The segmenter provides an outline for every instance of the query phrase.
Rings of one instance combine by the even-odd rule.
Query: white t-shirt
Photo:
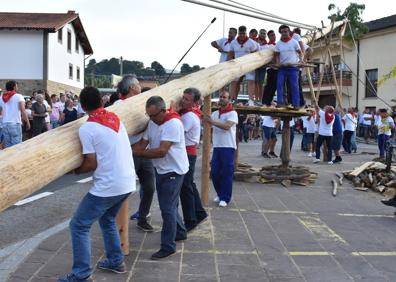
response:
[[[222,48],[224,52],[221,53],[219,62],[221,63],[227,61],[227,55],[230,50],[230,47],[231,43],[228,43],[228,38],[222,38],[217,40],[216,39],[216,43]]]
[[[2,108],[3,122],[4,123],[16,123],[20,124],[22,123],[21,116],[21,112],[19,108],[19,103],[25,101],[22,95],[20,94],[14,94],[7,103],[4,102],[2,96],[0,96],[0,107]]]
[[[305,119],[305,124],[306,132],[311,134],[316,132],[317,130],[317,126],[315,122],[315,118],[313,115],[308,121],[308,117],[304,117]]]
[[[165,157],[152,159],[153,165],[156,169],[158,174],[164,174],[174,172],[180,175],[184,175],[189,170],[189,164],[185,144],[183,123],[177,118],[173,118],[161,125],[158,125],[151,121],[149,121],[148,127],[143,135],[143,139],[149,141],[149,148],[152,149],[159,148],[161,141],[166,141],[173,142]]]
[[[87,154],[96,153],[97,167],[93,175],[94,182],[92,187],[89,192],[94,195],[100,197],[109,197],[126,194],[136,190],[136,180],[135,169],[130,145],[128,140],[128,136],[124,126],[121,122],[119,131],[117,133],[112,129],[95,122],[86,122],[80,127],[79,132],[80,139],[82,146],[82,153]]]
[[[378,117],[376,125],[378,128],[378,134],[384,134],[390,136],[391,136],[391,127],[394,127],[394,122],[392,118],[388,116],[388,117],[383,119]]]
[[[354,131],[356,130],[357,122],[357,118],[353,116],[349,113],[347,113],[343,118],[345,121],[345,130],[350,131]]]
[[[229,130],[225,130],[212,125],[213,131],[213,138],[212,142],[214,148],[219,147],[228,148],[232,148],[237,149],[236,142],[236,124],[238,124],[238,116],[236,111],[232,111],[222,114],[219,118],[219,110],[213,112],[211,116],[212,120],[223,123],[230,121],[234,123]]]
[[[262,126],[270,127],[271,128],[275,128],[275,123],[274,119],[270,116],[263,116],[262,121]]]
[[[200,119],[195,113],[191,112],[187,112],[181,116],[182,121],[184,129],[185,138],[185,142],[186,146],[197,145],[199,144],[200,138],[201,126]]]
[[[371,118],[372,120],[372,115],[370,114],[366,114],[366,113],[362,115],[362,124],[365,125],[371,125],[372,121]],[[365,120],[365,118],[370,118],[369,120]]]
[[[292,38],[298,42],[302,41],[302,39],[300,35],[296,33],[293,33],[293,34]]]
[[[47,112],[50,107],[47,101],[45,100],[43,100],[43,104],[45,105]],[[50,116],[48,112],[45,118],[45,122],[47,123],[50,123]]]
[[[319,135],[326,136],[333,136],[333,130],[334,118],[332,122],[328,124],[325,119],[325,112],[322,110],[320,110],[319,113],[320,120],[319,127],[318,131]]]
[[[284,41],[280,40],[276,43],[275,50],[273,51],[280,53],[280,63],[281,65],[286,64],[298,64],[299,62],[299,57],[297,51],[301,50],[299,44],[296,40],[292,39],[287,42],[282,42]]]
[[[234,39],[231,43],[230,47],[230,51],[233,51],[235,55],[235,58],[238,58],[251,53],[257,51],[258,49],[257,43],[253,40],[249,38],[243,45],[243,47],[238,43],[237,39]]]
[[[142,139],[143,133],[142,131],[141,133],[135,134],[129,136],[130,145],[133,145],[137,143]],[[116,100],[113,104],[116,104],[123,103],[124,100],[118,99],[120,100]]]

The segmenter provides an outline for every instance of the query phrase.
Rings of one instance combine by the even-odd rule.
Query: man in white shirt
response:
[[[238,29],[238,37],[231,42],[230,50],[228,53],[227,61],[228,60],[236,59],[243,56],[257,51],[258,49],[257,43],[248,37],[246,33],[246,27],[241,25]],[[255,92],[255,70],[245,74],[245,80],[247,81],[247,85],[249,98],[248,105],[253,107],[255,98],[254,96]],[[237,92],[240,86],[241,79],[239,78],[231,82],[230,91],[231,99],[236,101],[238,93]]]
[[[229,30],[228,34],[228,38],[222,38],[215,41],[211,42],[211,46],[215,48],[221,53],[220,56],[219,63],[223,63],[223,62],[227,61],[227,55],[230,49],[231,42],[234,40],[237,34],[237,29],[232,27]]]
[[[389,115],[387,111],[387,109],[379,109],[379,117],[375,125],[378,129],[378,134],[377,138],[379,151],[379,158],[383,160],[384,160],[385,156],[385,148],[386,142],[390,139],[391,135],[391,130],[395,128],[395,124],[393,119]]]
[[[18,86],[16,81],[8,81],[6,84],[6,92],[1,95],[0,100],[0,110],[3,117],[3,129],[4,147],[7,148],[22,142],[22,118],[26,125],[27,132],[30,128],[30,123],[27,114],[25,110],[25,101],[22,95],[17,93]]]
[[[275,50],[275,57],[276,65],[279,67],[277,81],[277,102],[278,106],[285,106],[284,97],[284,85],[287,78],[288,83],[289,81],[291,96],[291,103],[294,108],[299,108],[302,106],[300,102],[300,96],[298,82],[298,75],[299,71],[298,64],[302,62],[303,54],[300,48],[299,43],[290,36],[290,28],[286,25],[282,25],[279,27],[279,31],[281,34],[281,40],[276,43]]]
[[[323,143],[326,142],[327,148],[327,160],[328,164],[333,165],[332,156],[332,146],[333,126],[335,119],[334,111],[335,113],[334,107],[330,106],[325,106],[323,111],[319,106],[316,101],[315,106],[316,113],[318,114],[319,119],[318,136],[316,142],[316,150],[314,163],[320,162],[320,150]]]
[[[181,118],[184,128],[185,141],[187,154],[189,162],[189,169],[184,177],[183,184],[181,189],[180,196],[184,222],[187,232],[193,229],[199,224],[207,218],[207,214],[202,205],[199,193],[194,182],[195,165],[197,157],[197,147],[200,141],[201,125],[201,118],[202,114],[200,110],[201,94],[199,90],[195,88],[188,88],[184,90],[181,102],[181,111],[180,109]]]
[[[315,155],[314,152],[313,144],[315,143],[315,132],[317,131],[316,118],[316,112],[314,111],[307,117],[303,117],[304,124],[306,137],[306,143],[309,157],[313,157]]]
[[[269,67],[267,69],[266,79],[266,83],[264,87],[262,102],[265,105],[270,106],[272,102],[276,92],[277,88],[277,80],[278,72],[277,68]],[[270,30],[267,34],[269,40],[266,46],[267,49],[271,49],[274,50],[276,45],[276,35],[274,31]],[[275,65],[275,63],[274,59],[272,63],[274,63]]]
[[[171,109],[167,110],[164,100],[159,96],[151,96],[146,103],[146,113],[150,120],[147,128],[143,135],[143,137],[134,151],[134,155],[141,157],[152,158],[154,167],[156,171],[156,186],[159,204],[163,220],[163,224],[161,234],[161,249],[152,255],[150,259],[157,260],[170,256],[176,252],[176,245],[175,241],[185,240],[187,237],[187,233],[178,211],[178,205],[181,188],[184,176],[189,171],[189,164],[185,145],[184,130],[180,115]]]
[[[355,131],[356,131],[357,123],[357,117],[355,113],[353,108],[349,108],[347,113],[344,115],[343,119],[345,123],[345,129],[343,135],[343,145],[345,152],[350,153],[348,154],[352,153],[352,137]]]
[[[93,87],[85,87],[81,92],[80,97],[82,106],[89,115],[88,120],[79,128],[79,136],[82,146],[83,162],[74,172],[78,174],[94,171],[93,178],[93,186],[81,202],[70,223],[73,253],[73,262],[72,273],[59,279],[60,282],[83,281],[88,281],[92,272],[91,261],[90,229],[93,223],[98,221],[102,232],[107,257],[96,264],[98,268],[118,273],[125,273],[126,271],[119,235],[115,222],[115,218],[124,200],[128,197],[130,193],[136,190],[136,179],[131,149],[129,143],[127,132],[123,124],[115,113],[106,111],[102,106],[99,90]]]
[[[266,66],[259,67],[261,68],[256,69],[255,82],[256,83],[255,88],[255,95],[256,101],[262,102],[263,94],[263,84],[265,80],[265,76],[267,68]],[[258,46],[259,51],[263,50],[268,49],[268,43],[266,39],[267,35],[267,31],[264,29],[260,29],[259,34],[256,41]]]
[[[274,149],[277,141],[276,132],[276,125],[277,119],[274,119],[270,116],[263,116],[262,121],[263,136],[262,149],[261,155],[265,158],[271,158],[271,157],[275,158],[279,157],[275,154]]]
[[[211,116],[205,116],[205,121],[212,125],[213,131],[212,138],[213,150],[211,166],[211,172],[213,185],[218,196],[213,200],[219,203],[219,207],[226,207],[231,200],[232,192],[232,187],[234,171],[234,159],[236,148],[236,126],[238,122],[238,116],[230,101],[230,95],[227,91],[220,92],[219,103],[219,110],[213,112]]]
[[[362,120],[361,125],[363,128],[363,132],[364,138],[366,143],[368,143],[369,135],[370,137],[370,132],[372,124],[373,116],[370,112],[369,109],[365,109],[362,116]]]
[[[154,231],[153,227],[149,224],[148,219],[155,189],[155,174],[153,165],[151,159],[133,155],[135,170],[140,182],[140,202],[138,211],[131,216],[131,220],[137,219],[137,227],[146,232],[150,232]],[[118,91],[121,98],[113,103],[116,104],[121,103],[127,99],[135,96],[141,94],[141,86],[135,75],[125,75],[118,84]],[[142,138],[143,132],[129,136],[129,139],[133,151],[138,143]]]

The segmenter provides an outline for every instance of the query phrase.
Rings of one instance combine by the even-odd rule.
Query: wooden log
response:
[[[367,162],[360,166],[356,168],[351,172],[349,173],[351,176],[355,176],[355,177],[357,176],[371,166],[374,162],[370,162],[372,161],[368,162]]]
[[[332,191],[332,195],[335,197],[337,195],[337,191],[338,187],[336,180],[333,179],[331,180],[333,188]]]
[[[283,123],[282,136],[282,140],[280,157],[282,161],[282,165],[280,166],[284,169],[286,169],[289,167],[290,159],[290,135],[291,133],[290,129],[289,122],[292,118],[282,118]]]
[[[76,121],[46,132],[27,141],[2,151],[0,158],[0,170],[4,176],[0,178],[0,211],[3,210],[40,189],[47,184],[68,172],[78,167],[82,163],[81,147],[78,136],[78,129],[86,120],[86,116]],[[266,49],[224,63],[218,64],[170,82],[119,103],[108,108],[117,114],[123,122],[129,134],[139,133],[147,126],[148,118],[145,114],[145,104],[147,99],[154,95],[162,96],[167,104],[170,104],[171,100],[176,101],[180,100],[183,90],[189,87],[197,87],[205,97],[228,84],[233,80],[272,61],[273,57],[273,50]],[[331,28],[325,28],[315,34],[315,38],[319,38],[329,32]],[[304,43],[309,43],[313,39],[313,34],[303,38]],[[339,21],[333,26],[340,26],[345,22]],[[41,177],[36,177],[39,171]]]
[[[202,164],[201,169],[201,200],[204,206],[208,206],[209,200],[210,175],[210,163],[211,141],[211,125],[204,121],[203,136]],[[204,115],[211,115],[211,95],[204,97],[204,104],[203,111]]]

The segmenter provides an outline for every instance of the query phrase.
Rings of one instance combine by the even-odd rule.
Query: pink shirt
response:
[[[50,120],[55,120],[55,121],[59,120],[60,116],[61,106],[59,102],[52,104],[52,111],[50,115]]]

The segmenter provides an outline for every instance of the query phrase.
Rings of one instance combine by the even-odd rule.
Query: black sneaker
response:
[[[334,165],[336,163],[338,163],[342,162],[342,158],[340,156],[336,156],[336,157],[333,161]]]
[[[270,156],[276,158],[278,158],[278,154],[277,156],[274,152],[270,152],[269,155]]]
[[[387,200],[385,199],[380,201],[384,204],[384,205],[396,207],[396,197],[394,197],[392,198]]]
[[[109,260],[107,259],[105,259],[97,262],[97,268],[114,272],[119,274],[126,273],[126,266],[124,262],[116,266],[111,264]]]
[[[176,253],[176,251],[167,251],[160,249],[159,251],[153,254],[152,253],[151,260],[159,260],[170,256]]]
[[[272,158],[267,154],[269,153],[265,153],[263,151],[261,155],[265,158]]]
[[[175,237],[175,242],[178,242],[187,240],[187,236],[182,237],[176,238]]]
[[[148,232],[153,232],[154,230],[154,228],[146,221],[140,221],[137,223],[137,227],[143,231]]]

